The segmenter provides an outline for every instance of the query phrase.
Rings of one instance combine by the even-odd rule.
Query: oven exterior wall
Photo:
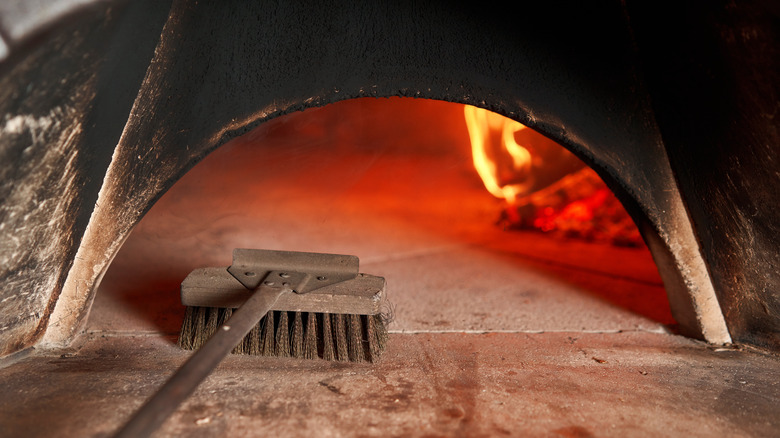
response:
[[[170,6],[158,1],[120,2],[70,2],[66,0],[44,4],[9,1],[0,5],[0,67],[0,223],[0,356],[30,347],[43,335],[81,243],[120,134],[156,46]],[[85,284],[80,287],[85,291],[92,286]]]
[[[780,3],[765,1],[745,2],[700,0],[681,3],[628,2],[628,8],[657,122],[679,185],[708,263],[717,295],[732,334],[737,341],[780,349],[780,219],[776,205],[780,204],[780,72]]]
[[[722,289],[711,281],[732,271],[714,272],[723,255],[705,250],[702,259],[695,233],[702,238],[701,226],[690,206],[705,200],[680,177],[680,193],[672,170],[685,169],[691,157],[671,151],[664,126],[673,131],[675,119],[661,117],[655,89],[644,84],[653,54],[645,35],[636,36],[632,24],[640,12],[617,2],[604,5],[532,5],[522,17],[510,17],[500,11],[433,3],[351,2],[279,4],[228,2],[216,4],[175,1],[142,84],[130,81],[116,85],[139,89],[123,128],[114,119],[87,126],[87,134],[103,130],[100,154],[111,153],[110,164],[76,166],[94,182],[84,185],[82,213],[66,216],[72,243],[57,261],[62,272],[51,291],[40,287],[32,293],[50,297],[33,334],[28,327],[19,327],[15,341],[1,341],[5,354],[36,342],[53,306],[44,345],[58,346],[69,342],[85,320],[99,279],[135,224],[167,188],[209,152],[267,120],[294,111],[356,97],[404,96],[437,99],[481,106],[525,123],[567,146],[601,174],[639,224],[664,277],[674,314],[686,334],[716,342],[729,341],[715,293],[721,303],[743,295],[756,284],[770,286],[757,294],[772,305],[778,275],[761,280],[745,275],[735,288]],[[752,309],[727,313],[731,335],[738,341],[780,349],[772,337],[780,325],[780,312],[770,313],[762,327],[744,327]],[[1,278],[3,298],[22,294],[26,283]],[[756,257],[765,261],[778,256],[770,238]],[[127,113],[128,100],[103,104],[103,108]],[[731,239],[744,245],[757,225]],[[74,148],[86,151],[97,146],[80,139]],[[766,205],[762,216],[776,221],[776,214]],[[139,14],[122,16],[139,23],[149,18]],[[60,230],[48,230],[42,238],[64,236]],[[14,314],[1,308],[2,326]],[[33,268],[50,273],[54,267],[39,263]],[[105,89],[98,88],[91,106]],[[58,193],[48,193],[48,199],[58,199]],[[684,202],[691,211],[692,228]],[[689,75],[698,71],[689,65]]]

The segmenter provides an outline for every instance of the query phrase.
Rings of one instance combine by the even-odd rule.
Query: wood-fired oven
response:
[[[341,101],[360,102],[351,108],[369,112],[390,100],[403,112],[407,101],[421,99],[442,115],[445,102],[482,108],[519,122],[564,147],[597,173],[632,218],[659,271],[679,333],[709,343],[713,351],[732,354],[744,345],[780,352],[780,167],[778,121],[780,9],[770,1],[608,2],[532,2],[514,10],[481,3],[426,1],[227,2],[139,0],[26,2],[0,1],[0,356],[11,363],[34,349],[52,354],[51,367],[69,369],[67,348],[82,332],[103,276],[135,226],[165,193],[193,167],[236,145],[249,144],[261,129]],[[285,169],[316,168],[311,162],[296,168],[296,159],[339,160],[340,178],[350,172],[353,155],[319,155],[278,142],[278,154],[252,151],[254,163],[219,176],[243,190],[239,176],[257,170],[280,180],[278,185],[262,185],[265,195],[284,185]],[[771,395],[737,412],[738,423],[772,430]],[[473,353],[450,356],[453,373],[468,369],[449,389],[462,399],[475,400],[469,385],[477,371],[468,367]],[[725,380],[702,390],[718,391],[713,409],[718,417],[743,401],[738,384]],[[771,356],[744,359],[754,366],[740,385],[756,384],[759,392],[777,382],[758,385],[772,366]],[[344,396],[348,388],[317,380],[319,368],[301,378],[328,396]],[[400,382],[388,403],[380,400],[378,412],[391,412],[415,393]],[[458,184],[446,190],[452,198],[434,207],[457,215]],[[579,366],[613,366],[596,355],[574,360]],[[153,355],[139,359],[137,382],[146,380]],[[462,260],[462,277],[476,282],[482,279]],[[620,379],[643,379],[649,373],[623,369]],[[574,345],[578,339],[557,334],[555,347]],[[502,338],[485,348],[496,357],[503,355]],[[361,198],[343,211],[372,201],[370,192],[358,192]],[[696,422],[698,412],[676,425],[678,433]],[[656,369],[662,385],[667,363],[656,357]],[[327,228],[338,235],[345,226],[369,226],[345,219],[344,225]],[[20,430],[39,420],[26,416],[14,424]],[[89,354],[105,355],[93,348],[77,363],[89,369]],[[589,436],[573,425],[563,435]],[[453,336],[461,352],[475,349]],[[457,408],[444,414],[470,419]],[[170,366],[179,357],[160,353]],[[124,303],[143,309],[143,299]],[[283,373],[281,366],[270,365],[269,373]],[[703,354],[703,363],[723,364]],[[429,323],[447,325],[444,317]],[[311,204],[299,212],[312,214]]]
[[[533,127],[568,148],[598,172],[637,222],[662,274],[674,314],[685,334],[717,343],[735,341],[777,349],[780,306],[778,295],[778,221],[774,206],[778,201],[777,126],[777,10],[765,3],[697,2],[667,7],[634,3],[526,5],[519,16],[478,5],[445,5],[436,3],[210,4],[181,1],[170,5],[157,2],[58,2],[43,15],[14,1],[4,6],[2,65],[2,268],[0,344],[5,355],[35,344],[64,345],[77,333],[92,302],[95,286],[130,230],[168,187],[209,152],[265,121],[293,111],[357,97],[405,96],[465,103],[489,109]]]

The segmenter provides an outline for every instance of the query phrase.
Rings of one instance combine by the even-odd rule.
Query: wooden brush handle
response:
[[[134,415],[117,434],[116,438],[147,437],[157,429],[235,347],[268,312],[279,297],[294,290],[297,284],[301,282],[306,274],[274,271],[269,273],[243,305],[234,312],[229,320],[215,332],[213,336],[179,368],[173,376]]]

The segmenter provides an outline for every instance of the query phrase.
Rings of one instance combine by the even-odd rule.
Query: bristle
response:
[[[364,361],[376,362],[385,348],[387,341],[387,331],[385,318],[382,314],[372,315],[350,315],[338,314],[272,311],[267,314],[244,338],[233,350],[233,354],[244,354],[313,359],[319,357],[329,360],[360,362]],[[196,349],[201,347],[215,331],[231,317],[234,309],[225,309],[198,307],[187,307],[180,335],[177,342],[180,347],[186,349]]]
[[[245,339],[245,344],[244,353],[251,355],[259,355],[262,353],[261,334],[263,321],[262,320],[257,324],[256,324],[250,332]]]
[[[199,348],[207,338],[204,334],[205,330],[208,312],[208,308],[202,307],[198,307],[197,312],[195,326],[195,330],[193,334],[192,345],[193,349]]]
[[[292,326],[292,330],[290,342],[290,348],[291,356],[297,358],[302,358],[304,354],[303,349],[304,336],[303,331],[303,325],[302,320],[301,313],[296,311],[294,314]]]
[[[373,335],[368,338],[371,343],[371,361],[374,362],[379,359],[380,355],[386,349],[388,335],[387,326],[384,316],[380,314],[369,316],[369,321],[371,321],[373,329]]]
[[[345,319],[345,315],[339,314],[331,314],[333,332],[336,350],[336,360],[341,361],[349,361],[347,339],[347,333]]]
[[[317,344],[317,332],[316,328],[317,324],[317,313],[308,313],[306,316],[306,324],[304,336],[304,348],[303,357],[307,359],[313,359],[318,357]]]
[[[276,327],[275,346],[275,356],[282,357],[290,357],[290,344],[288,322],[288,316],[286,311],[280,311],[278,322]]]
[[[375,324],[375,320],[373,315],[364,315],[360,317],[363,321],[364,333],[364,344],[366,357],[369,362],[373,362],[377,359],[376,343],[374,342],[376,329]]]
[[[197,313],[197,309],[187,305],[184,318],[177,343],[181,349],[192,349],[192,338],[194,334]]]
[[[333,341],[334,338],[332,334],[331,323],[331,319],[330,314],[320,314],[322,321],[322,335],[321,339],[322,349],[321,347],[322,354],[322,358],[326,360],[331,361],[335,360],[334,344]]]
[[[219,326],[220,322],[220,308],[208,308],[208,315],[207,320],[203,334],[203,341],[199,344],[201,345],[207,341],[216,331]]]
[[[363,342],[363,330],[360,315],[351,314],[346,317],[347,323],[347,340],[349,356],[349,359],[354,362],[361,362],[365,361]]]
[[[261,354],[265,356],[273,356],[275,352],[275,344],[274,346],[275,333],[274,316],[276,312],[271,311],[264,317],[264,321],[262,321],[262,343]]]

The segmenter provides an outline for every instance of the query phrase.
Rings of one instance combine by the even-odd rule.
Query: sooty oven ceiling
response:
[[[210,151],[276,116],[341,100],[360,97],[407,96],[464,103],[486,108],[531,126],[565,146],[595,169],[621,200],[641,230],[662,275],[674,314],[685,334],[713,342],[740,342],[780,349],[779,246],[780,225],[774,207],[779,199],[777,108],[778,11],[764,2],[691,2],[684,5],[634,2],[527,4],[520,14],[507,14],[499,8],[438,2],[309,2],[273,5],[262,2],[97,2],[77,5],[62,1],[59,14],[35,20],[35,12],[11,1],[3,5],[0,98],[3,114],[0,172],[2,242],[0,282],[0,354],[8,354],[34,344],[55,346],[67,344],[83,324],[100,278],[128,233],[163,192]]]

